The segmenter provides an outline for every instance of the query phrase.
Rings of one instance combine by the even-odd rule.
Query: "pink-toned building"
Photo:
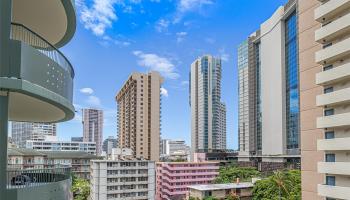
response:
[[[156,200],[166,200],[185,199],[187,194],[188,190],[187,186],[193,185],[206,184],[210,184],[218,176],[219,172],[219,162],[159,162],[156,166]]]

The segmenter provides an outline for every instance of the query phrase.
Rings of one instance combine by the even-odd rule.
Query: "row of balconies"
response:
[[[339,112],[335,112],[331,109],[329,113],[325,109],[325,116],[317,118],[317,128],[333,130],[345,129],[350,126],[350,112],[346,112],[350,101],[350,88],[346,88],[346,83],[350,81],[350,63],[348,59],[350,56],[350,37],[348,37],[350,33],[350,0],[330,0],[328,1],[322,1],[322,5],[315,9],[315,20],[322,23],[322,27],[315,31],[315,41],[325,46],[315,54],[315,62],[324,66],[324,71],[320,72],[316,75],[316,84],[324,86],[325,90],[323,94],[316,96],[316,105],[325,108],[336,108]],[[346,151],[350,151],[350,137],[334,137],[334,132],[330,132],[331,136],[317,141],[317,148],[318,150],[327,152],[326,162],[318,162],[318,173],[330,175],[350,176],[350,162],[344,162],[341,157],[342,152]],[[327,177],[327,185],[322,184],[318,185],[318,195],[333,199],[349,199],[350,195],[350,187],[336,185],[335,181],[335,177]],[[328,182],[329,178],[334,179],[332,183]],[[338,155],[343,162],[338,162]],[[328,154],[331,152],[339,152],[332,154]],[[333,88],[338,88],[334,92]]]

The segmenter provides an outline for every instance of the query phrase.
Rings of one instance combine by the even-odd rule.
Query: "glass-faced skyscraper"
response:
[[[271,170],[283,168],[285,162],[295,164],[299,162],[300,149],[300,127],[299,78],[298,45],[297,1],[293,0],[289,0],[287,4],[279,7],[269,19],[260,25],[260,29],[250,35],[238,48],[239,112],[239,161],[244,162],[258,161],[261,170]]]
[[[190,95],[191,117],[191,142],[192,152],[197,152],[203,150],[205,151],[215,149],[226,149],[226,107],[221,101],[221,59],[212,57],[211,55],[206,55],[195,60],[191,65],[190,82]]]

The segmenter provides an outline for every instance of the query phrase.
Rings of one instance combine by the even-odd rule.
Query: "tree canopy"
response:
[[[215,179],[215,183],[231,183],[236,182],[237,177],[238,178],[242,181],[251,181],[251,178],[255,177],[260,176],[260,173],[254,168],[248,167],[242,168],[244,167],[237,167],[232,166],[228,167],[224,167],[220,168],[219,172],[219,176]]]
[[[88,180],[82,179],[77,177],[73,175],[72,178],[72,189],[74,200],[86,200],[89,198],[90,192],[90,185]]]
[[[301,200],[301,174],[299,170],[290,170],[288,171],[277,171],[271,176],[266,179],[261,180],[257,181],[253,189],[253,200]]]

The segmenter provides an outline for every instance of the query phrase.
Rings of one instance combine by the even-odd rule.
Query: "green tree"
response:
[[[258,181],[255,185],[253,189],[253,200],[301,200],[301,176],[300,171],[296,170],[291,170],[287,171],[277,171],[271,176],[265,179]]]
[[[218,199],[211,196],[208,197],[205,197],[204,200],[216,200]]]
[[[226,200],[240,200],[240,197],[237,195],[232,193],[228,195],[225,199]]]
[[[77,177],[73,175],[72,178],[72,189],[74,200],[86,200],[89,198],[90,192],[90,185],[88,180],[82,179]]]
[[[255,168],[247,167],[246,168],[240,167],[231,166],[229,167],[224,167],[220,168],[219,172],[219,176],[215,179],[215,183],[230,183],[235,182],[238,177],[241,181],[249,181],[254,177],[260,176],[260,174]]]

